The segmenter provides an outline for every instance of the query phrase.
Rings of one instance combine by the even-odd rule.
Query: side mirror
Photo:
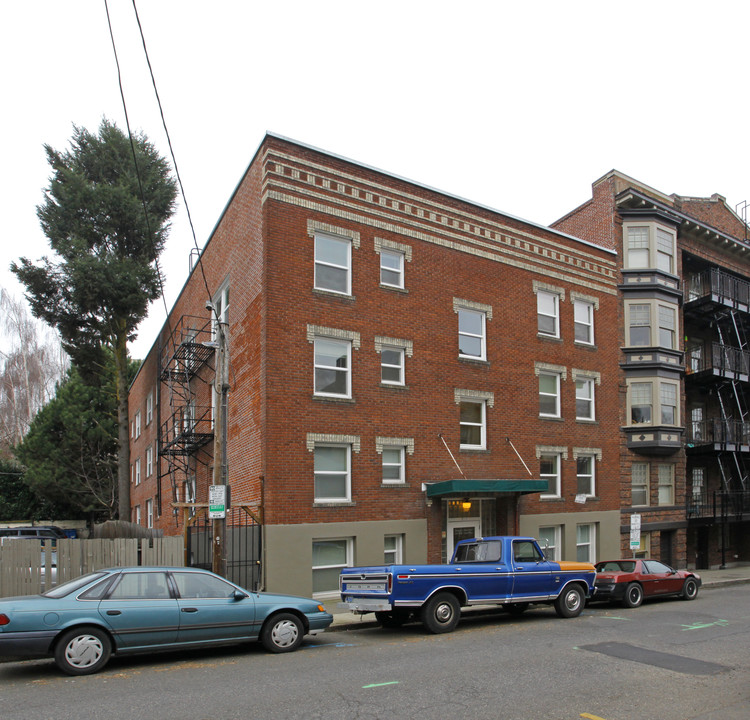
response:
[[[247,595],[239,590],[235,590],[233,594],[233,598],[235,601],[239,601],[244,599],[248,596]]]

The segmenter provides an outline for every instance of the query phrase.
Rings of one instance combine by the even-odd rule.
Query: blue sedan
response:
[[[41,595],[0,599],[0,657],[53,657],[61,670],[70,675],[85,675],[101,671],[111,656],[183,648],[200,648],[259,640],[269,652],[280,653],[293,651],[301,644],[304,635],[324,631],[334,619],[318,601],[293,596],[249,592],[208,571],[192,568],[130,567],[96,571],[56,587]]]

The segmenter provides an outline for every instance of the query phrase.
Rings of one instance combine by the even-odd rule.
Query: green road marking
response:
[[[722,619],[711,622],[705,622],[707,623],[696,622],[690,625],[682,625],[683,631],[688,630],[703,629],[708,628],[714,626],[725,626],[729,624],[729,621]]]
[[[399,681],[388,681],[390,682],[386,682],[373,684],[363,686],[362,685],[363,689],[367,689],[377,687],[399,684]]]

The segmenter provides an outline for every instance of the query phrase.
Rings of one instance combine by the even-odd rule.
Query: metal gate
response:
[[[227,579],[249,590],[256,591],[261,587],[262,527],[244,508],[235,506],[227,510],[225,538]],[[213,558],[213,521],[209,520],[203,511],[191,520],[187,535],[187,565],[211,570]]]

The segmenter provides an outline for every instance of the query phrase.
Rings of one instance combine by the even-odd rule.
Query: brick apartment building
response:
[[[622,451],[631,436],[621,431],[624,388],[620,335],[623,309],[617,244],[610,226],[606,237],[543,227],[271,134],[265,137],[223,213],[132,386],[130,394],[133,519],[172,534],[182,533],[192,513],[179,504],[206,502],[213,469],[215,339],[218,319],[227,331],[230,364],[225,458],[233,505],[243,505],[255,519],[262,541],[260,584],[266,589],[324,596],[335,591],[341,566],[444,560],[459,537],[520,532],[539,536],[557,558],[597,558],[621,553],[621,505],[629,505],[630,487],[621,487]],[[675,351],[674,373],[680,378],[679,353]]]
[[[748,483],[750,360],[747,343],[750,325],[750,248],[747,225],[726,203],[724,197],[696,198],[664,194],[614,170],[593,183],[593,198],[551,226],[621,252],[620,298],[623,327],[619,373],[621,441],[620,460],[623,553],[629,550],[630,515],[640,515],[642,532],[640,552],[681,567],[710,568],[750,558],[750,496]]]

